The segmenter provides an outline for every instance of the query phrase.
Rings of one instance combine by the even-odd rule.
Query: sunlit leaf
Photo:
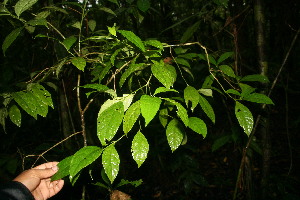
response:
[[[138,101],[134,103],[129,107],[124,116],[123,123],[123,129],[124,133],[128,133],[130,131],[137,120],[139,116],[141,111],[140,110],[140,101]]]
[[[142,115],[145,119],[145,126],[147,126],[151,120],[155,117],[156,114],[159,109],[161,103],[161,99],[156,97],[152,97],[148,95],[143,95],[140,99],[141,113]]]
[[[147,140],[143,134],[139,131],[138,132],[134,137],[132,143],[131,150],[133,159],[135,160],[139,168],[143,163],[146,160],[149,149],[149,145]]]
[[[172,152],[176,150],[179,147],[182,142],[184,134],[185,134],[184,131],[183,127],[179,121],[175,118],[173,119],[172,119],[168,125],[166,130],[166,134],[169,146],[171,147]]]
[[[205,122],[199,118],[195,117],[190,117],[189,120],[189,128],[190,128],[197,133],[203,135],[204,139],[206,137],[207,133],[207,128]]]
[[[107,175],[112,184],[113,180],[114,181],[118,174],[119,170],[120,160],[119,155],[117,151],[114,146],[115,145],[111,145],[104,149],[102,156],[102,164]]]
[[[151,66],[151,70],[153,74],[166,88],[170,89],[170,87],[172,87],[176,79],[177,75],[176,70],[172,65],[164,64],[163,61],[159,62],[153,61],[155,63]]]
[[[253,128],[254,120],[253,122],[253,117],[251,111],[245,106],[237,101],[236,100],[235,110],[235,114],[241,127],[242,127],[244,131],[248,136],[250,135]]]

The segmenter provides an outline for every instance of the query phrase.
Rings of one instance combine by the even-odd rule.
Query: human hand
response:
[[[27,187],[33,195],[35,199],[36,200],[45,200],[57,194],[62,188],[64,184],[64,180],[59,180],[51,182],[51,176],[52,176],[58,171],[58,167],[57,166],[58,162],[48,162],[30,169],[23,172],[12,181],[17,181],[21,183]]]

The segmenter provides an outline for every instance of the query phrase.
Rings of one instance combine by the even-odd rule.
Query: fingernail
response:
[[[52,169],[52,170],[57,171],[58,171],[59,168],[57,166],[53,166]]]

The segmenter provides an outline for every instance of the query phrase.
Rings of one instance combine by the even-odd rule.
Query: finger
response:
[[[41,169],[34,169],[34,172],[35,176],[41,179],[49,178],[55,174],[58,170],[58,168],[59,167],[55,166],[51,168]]]
[[[58,162],[47,162],[49,163],[45,163],[37,166],[32,169],[42,169],[51,168],[55,166],[57,166]]]

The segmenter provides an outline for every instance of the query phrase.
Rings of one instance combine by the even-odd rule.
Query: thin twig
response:
[[[81,75],[79,72],[78,76],[77,85],[77,101],[80,117],[81,121],[82,133],[84,142],[84,146],[87,146],[87,141],[85,127],[84,113],[82,109],[80,95],[80,83]]]

